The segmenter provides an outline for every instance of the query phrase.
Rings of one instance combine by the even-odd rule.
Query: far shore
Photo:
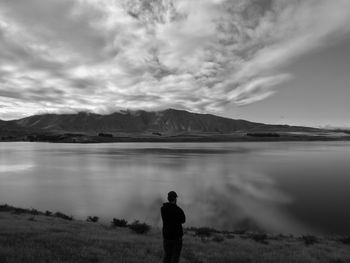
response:
[[[121,219],[113,219],[114,224],[101,224],[96,216],[90,216],[87,221],[75,220],[72,216],[59,212],[53,213],[49,211],[42,212],[35,209],[26,209],[5,205],[0,205],[0,262],[24,262],[28,263],[49,262],[130,262],[134,263],[149,262],[162,262],[162,238],[160,229],[143,222],[136,222],[129,224]],[[306,235],[299,236],[253,232],[244,230],[228,231],[218,231],[207,227],[197,228],[186,227],[184,237],[184,245],[181,258],[181,263],[238,262],[267,262],[271,263],[280,262],[286,263],[297,262],[307,262],[333,263],[350,262],[350,236],[339,236],[325,237]]]
[[[23,141],[36,142],[69,143],[110,143],[133,142],[144,142],[161,143],[172,142],[176,143],[185,142],[201,142],[205,143],[210,142],[272,142],[315,141],[350,141],[350,134],[343,132],[332,132],[327,132],[258,132],[250,133],[240,132],[228,134],[208,133],[195,133],[163,134],[158,132],[147,134],[124,134],[102,133],[97,135],[95,134],[71,133],[51,133],[22,135],[7,135],[0,136],[0,142],[19,142]]]

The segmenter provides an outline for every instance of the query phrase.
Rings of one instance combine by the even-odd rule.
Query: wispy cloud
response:
[[[350,4],[349,0],[231,0],[203,0],[199,1],[145,0],[104,1],[92,0],[13,0],[0,2],[0,118],[13,118],[44,111],[65,111],[88,110],[100,112],[108,112],[123,108],[156,109],[174,107],[203,112],[218,112],[228,104],[247,105],[267,98],[276,92],[275,87],[293,77],[282,68],[304,54],[349,36]]]

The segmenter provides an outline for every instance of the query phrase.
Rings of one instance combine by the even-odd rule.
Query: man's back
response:
[[[163,263],[178,263],[180,259],[180,255],[182,248],[182,239],[183,233],[182,224],[185,223],[185,215],[182,209],[176,205],[177,197],[177,193],[171,190],[168,194],[168,203],[164,203],[161,209],[161,215],[163,223],[163,236],[164,258]]]
[[[183,236],[183,232],[182,225],[185,221],[186,219],[183,210],[174,203],[164,203],[162,207],[161,208],[161,214],[163,222],[163,238],[168,240],[172,240],[181,238]]]

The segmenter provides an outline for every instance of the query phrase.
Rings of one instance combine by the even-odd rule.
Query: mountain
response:
[[[27,128],[19,125],[14,121],[6,121],[0,120],[0,135],[3,136],[18,136],[26,134],[29,132]]]
[[[138,111],[130,112],[132,111],[117,112],[107,115],[103,115],[91,113],[63,114],[50,114],[36,115],[13,121],[11,121],[11,124],[25,129],[58,132],[84,132],[88,133],[95,132],[115,132],[138,133],[151,132],[174,133],[218,133],[249,132],[275,132],[280,131],[296,132],[305,131],[310,132],[319,130],[314,128],[302,127],[283,125],[271,125],[240,120],[225,118],[209,114],[203,114],[193,113],[182,110],[169,109],[162,111],[154,112]]]

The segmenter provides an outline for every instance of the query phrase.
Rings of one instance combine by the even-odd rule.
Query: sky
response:
[[[29,115],[51,112],[60,113],[87,111],[105,114],[120,110],[160,110],[172,108],[268,123],[279,123],[296,125],[350,127],[350,102],[350,0],[86,0],[0,0],[0,119],[6,120],[22,118]]]

